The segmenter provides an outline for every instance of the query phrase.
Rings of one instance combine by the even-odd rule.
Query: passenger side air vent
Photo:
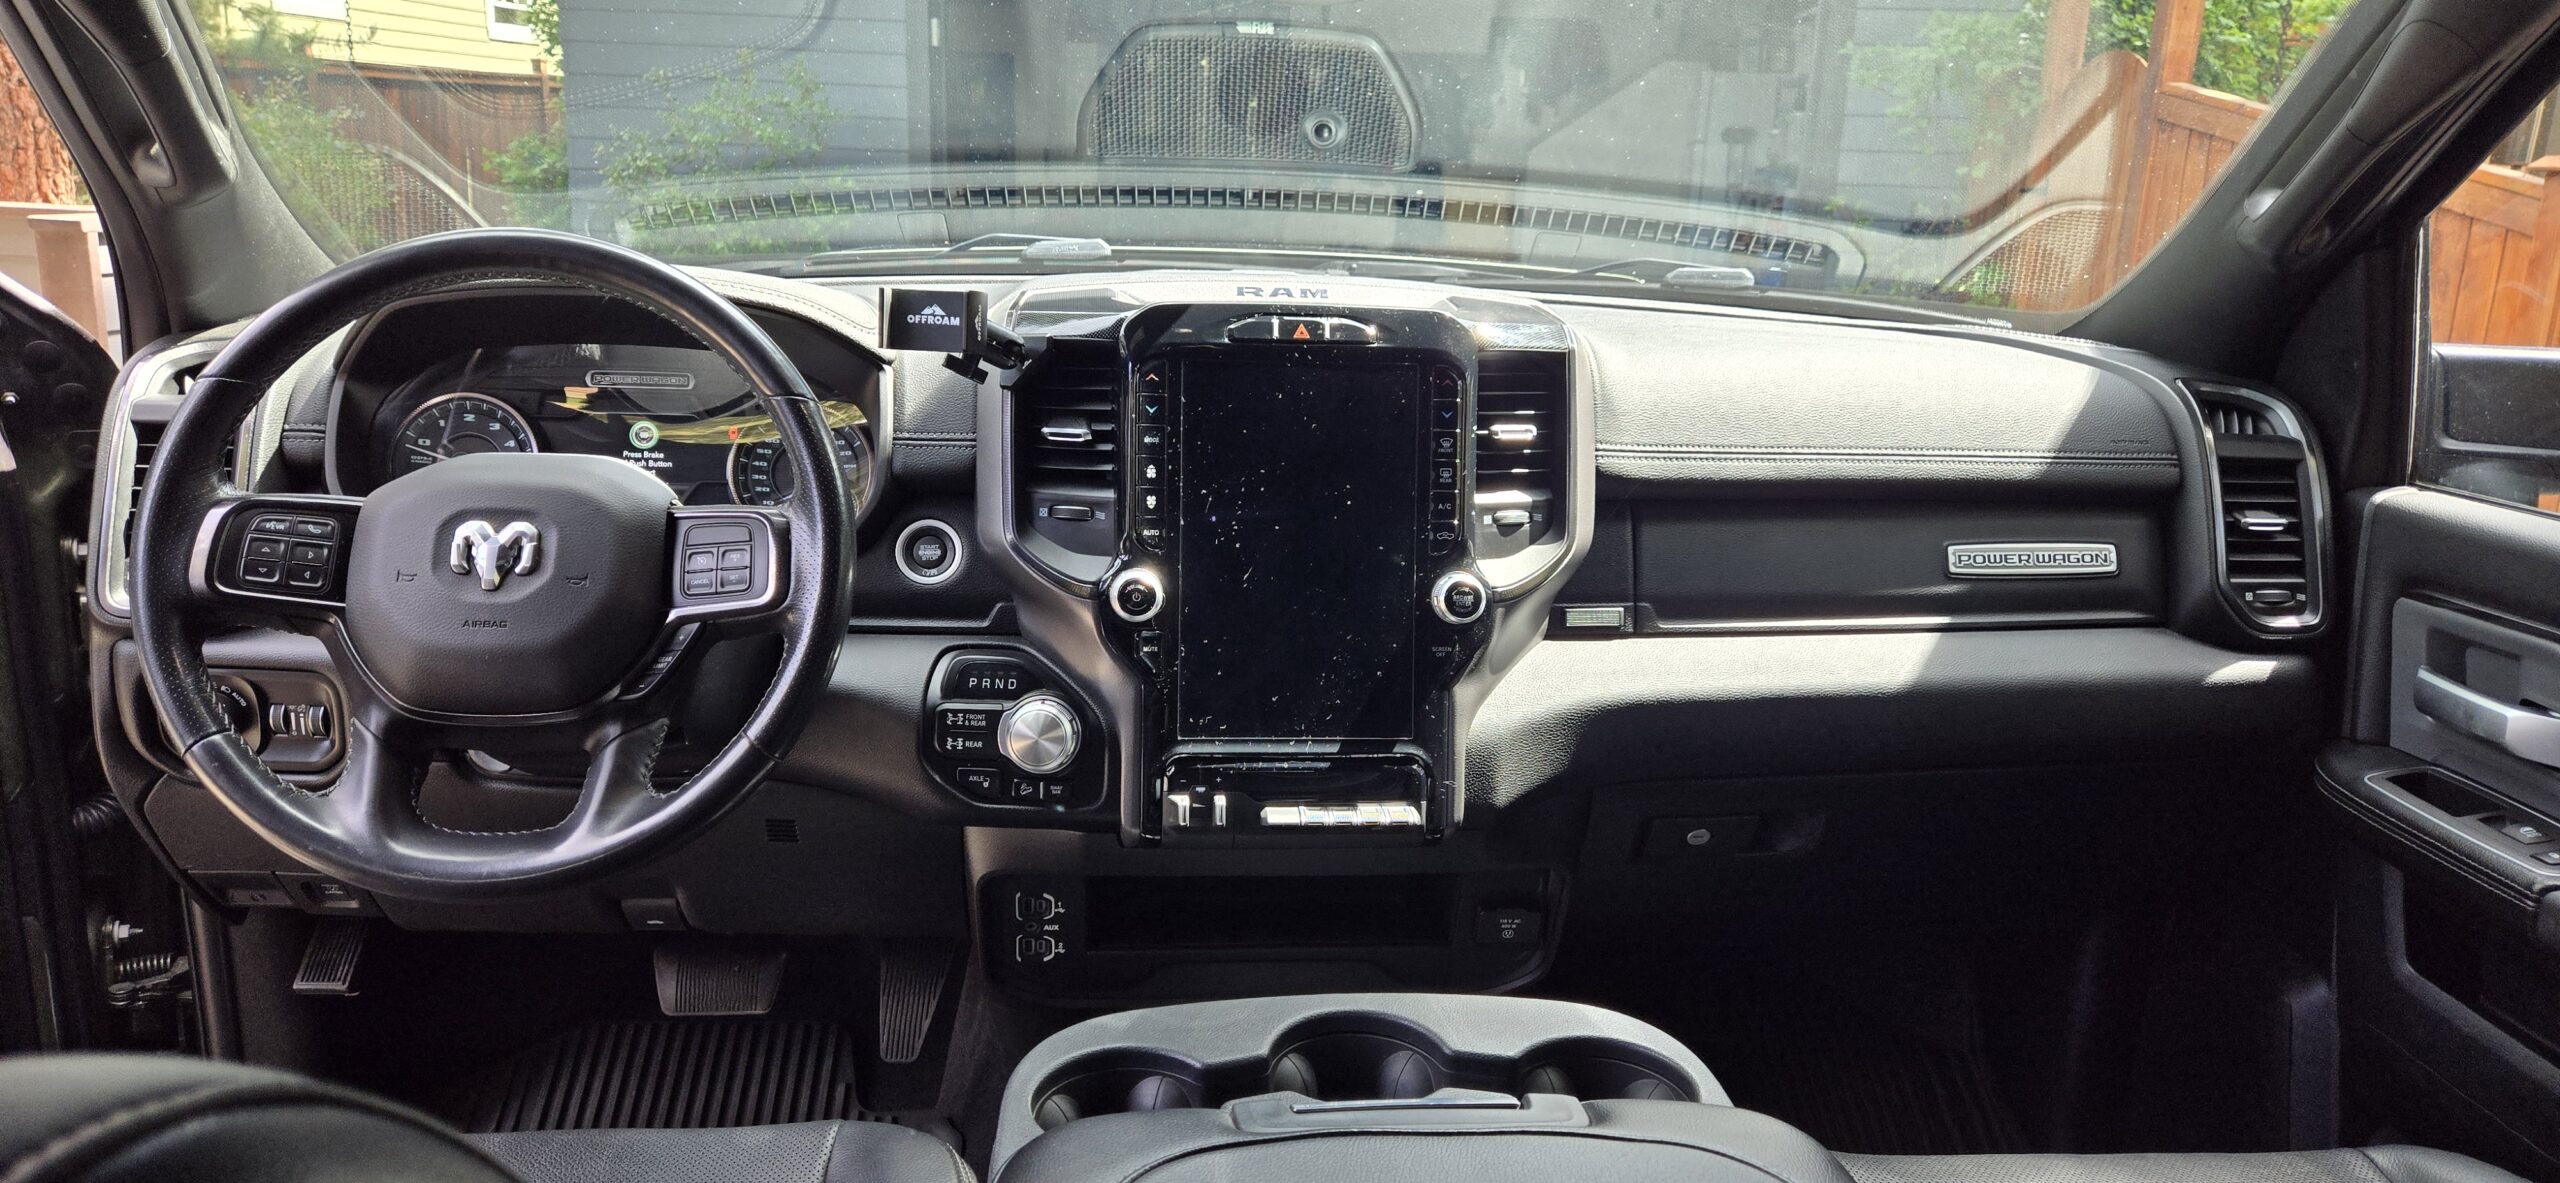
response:
[[[2319,475],[2297,417],[2267,396],[2232,388],[2190,385],[2213,436],[2217,527],[2221,578],[2232,602],[2252,625],[2267,631],[2303,631],[2318,625],[2320,617],[2325,525]]]
[[[1564,434],[1569,424],[1568,382],[1570,355],[1554,352],[1504,351],[1479,354],[1476,404],[1474,522],[1478,558],[1498,558],[1519,552],[1550,534],[1565,472]]]
[[[2261,411],[2246,406],[2219,404],[2207,402],[2202,407],[2210,427],[2218,438],[2242,436],[2267,436],[2280,434],[2273,422]]]
[[[1121,363],[1111,342],[1054,341],[1014,386],[1015,431],[1014,450],[1019,513],[1033,532],[1076,554],[1108,558],[1116,552],[1121,526],[1117,505],[1119,463],[1118,396]]]

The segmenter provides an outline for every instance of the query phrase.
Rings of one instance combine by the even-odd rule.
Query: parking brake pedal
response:
[[[787,951],[708,941],[682,941],[659,945],[652,954],[657,996],[662,1013],[670,1017],[765,1015],[771,1012],[778,998],[788,957]]]
[[[317,921],[308,939],[291,988],[296,995],[351,996],[355,994],[354,981],[364,947],[369,921],[354,917],[327,917]]]

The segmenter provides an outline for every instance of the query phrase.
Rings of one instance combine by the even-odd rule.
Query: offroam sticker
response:
[[[2046,543],[1948,544],[1947,549],[1947,575],[1960,578],[2041,577],[2110,577],[2118,572],[2117,549],[2112,543]]]

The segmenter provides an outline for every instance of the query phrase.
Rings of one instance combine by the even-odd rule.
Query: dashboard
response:
[[[2309,656],[2327,613],[2328,505],[2311,434],[2282,398],[2111,349],[1987,328],[1909,325],[1311,275],[1168,271],[983,282],[991,319],[1024,340],[1026,364],[979,380],[882,341],[880,285],[702,272],[773,334],[824,402],[857,501],[852,624],[814,721],[754,800],[684,854],[589,891],[497,906],[366,901],[404,926],[611,931],[646,913],[721,932],[971,934],[1005,987],[1064,1002],[1118,1002],[1265,987],[1491,989],[1541,970],[1570,888],[1583,924],[1648,914],[1680,859],[1840,880],[1939,857],[2008,873],[2061,872],[2000,835],[1918,849],[1899,836],[1942,824],[1934,800],[2043,784],[2021,767],[2166,793],[2175,781],[2112,770],[2174,753],[2261,752],[2317,709]],[[258,488],[368,496],[402,474],[471,451],[564,451],[628,459],[690,504],[769,505],[784,497],[742,382],[670,325],[584,291],[497,283],[404,301],[373,314],[289,372],[242,434],[238,478]],[[171,859],[217,904],[318,908],[274,886],[301,872],[185,784],[140,695],[117,588],[135,471],[219,334],[155,346],[130,365],[105,427],[92,576],[102,729],[126,737],[121,779]],[[210,664],[279,771],[311,788],[330,780],[331,656],[309,636],[252,628],[210,641]],[[564,788],[460,753],[420,790],[439,823],[485,830],[547,826]],[[713,650],[664,767],[734,722],[770,678],[771,653],[734,640]],[[2241,499],[2297,528],[2259,534],[2234,525]]]

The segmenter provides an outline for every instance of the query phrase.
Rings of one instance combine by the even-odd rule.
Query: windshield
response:
[[[1430,0],[1317,5],[1271,0],[196,0],[194,15],[259,160],[315,236],[340,255],[461,225],[536,224],[610,238],[670,259],[811,274],[888,274],[931,267],[1288,266],[1510,284],[1637,284],[1667,292],[1815,291],[1993,309],[2062,310],[2092,302],[2172,229],[2348,0]]]

